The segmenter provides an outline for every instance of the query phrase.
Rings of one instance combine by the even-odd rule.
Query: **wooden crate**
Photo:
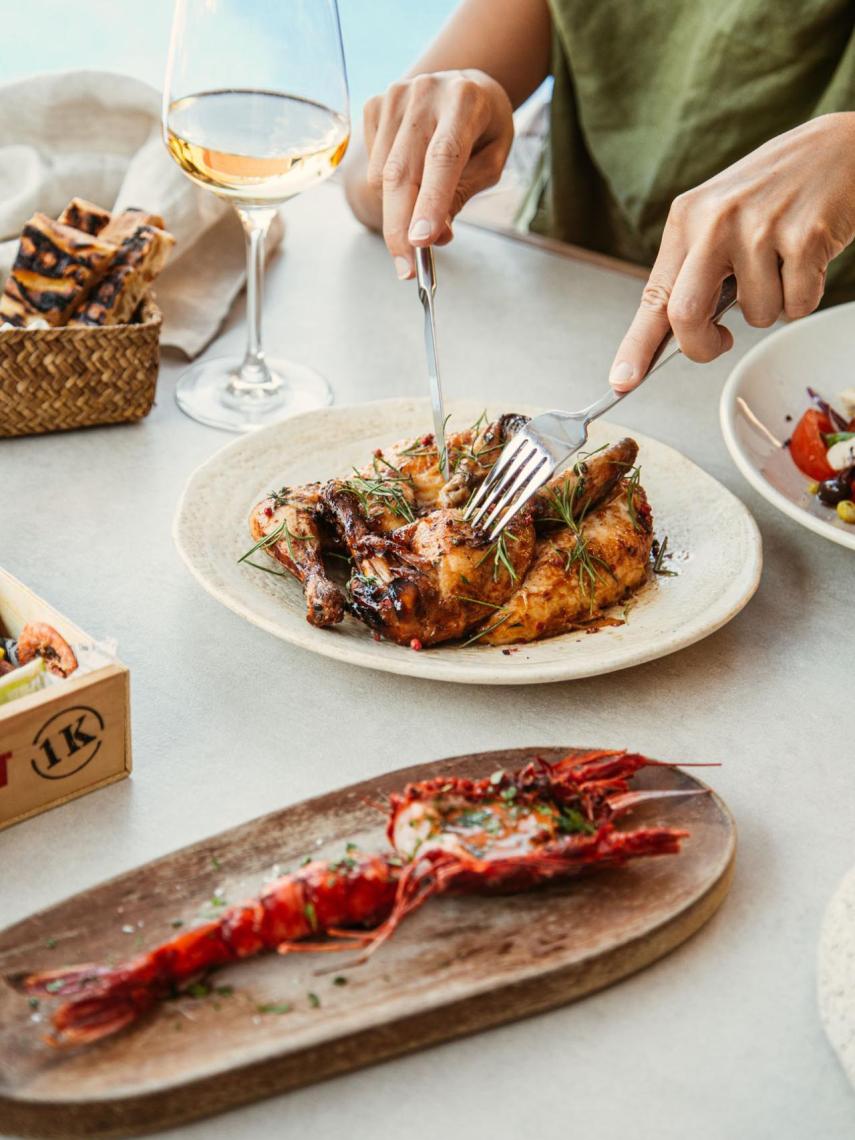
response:
[[[72,676],[60,684],[0,706],[0,829],[126,777],[131,770],[129,670],[117,661],[81,677]],[[91,637],[0,567],[0,625],[8,636],[16,636],[27,621],[43,621],[53,626],[70,644],[91,643]]]

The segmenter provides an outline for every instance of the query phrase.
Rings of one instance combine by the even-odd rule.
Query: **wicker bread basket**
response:
[[[147,294],[131,324],[94,327],[61,327],[49,329],[9,329],[0,331],[0,438],[65,430],[94,425],[136,421],[147,415],[153,405],[159,366],[159,336],[162,316],[152,296]]]

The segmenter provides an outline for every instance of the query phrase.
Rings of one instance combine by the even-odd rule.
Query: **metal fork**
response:
[[[551,411],[534,418],[507,443],[490,472],[465,508],[464,519],[488,532],[490,541],[494,540],[537,491],[557,471],[586,443],[590,423],[617,404],[627,394],[611,390],[587,407],[577,412]],[[643,381],[679,353],[679,346],[670,347],[674,332],[670,329],[656,350]],[[736,303],[737,283],[731,275],[724,281],[713,317],[715,322]]]

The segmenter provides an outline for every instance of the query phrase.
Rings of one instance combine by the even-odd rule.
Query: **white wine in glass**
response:
[[[336,0],[177,0],[164,93],[164,138],[170,154],[190,180],[234,204],[246,234],[248,345],[243,361],[215,359],[192,367],[180,377],[175,395],[182,410],[201,422],[234,431],[249,431],[291,414],[331,403],[332,394],[326,381],[306,366],[265,358],[261,336],[262,287],[265,237],[279,205],[328,177],[340,163],[348,145],[350,130],[348,92]]]

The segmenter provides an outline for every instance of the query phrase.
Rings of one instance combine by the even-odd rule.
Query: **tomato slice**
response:
[[[836,473],[827,461],[826,456],[828,450],[822,437],[823,433],[828,434],[835,430],[828,416],[819,410],[811,408],[806,411],[795,428],[790,441],[790,450],[793,460],[802,472],[812,479],[820,482],[833,477]]]

